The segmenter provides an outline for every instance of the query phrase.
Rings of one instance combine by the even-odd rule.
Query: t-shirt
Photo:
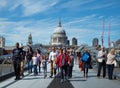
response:
[[[35,57],[32,57],[33,63],[33,65],[37,65],[38,61],[37,57],[33,56]]]
[[[12,51],[13,55],[13,62],[15,63],[20,62],[21,56],[20,58],[21,49],[20,48],[17,48],[13,49],[13,53]]]
[[[49,60],[55,61],[53,60],[55,60],[57,56],[56,52],[50,52],[49,56]]]

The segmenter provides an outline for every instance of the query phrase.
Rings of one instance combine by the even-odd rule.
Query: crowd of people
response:
[[[38,49],[33,51],[32,47],[29,46],[27,51],[24,51],[23,48],[25,47],[19,47],[19,43],[16,43],[16,47],[17,48],[13,49],[13,57],[12,57],[14,69],[15,75],[15,80],[18,80],[24,77],[24,66],[26,62],[27,64],[27,69],[28,73],[32,73],[33,72],[35,76],[39,74],[37,73],[41,73],[41,67],[43,70],[44,78],[48,77],[47,76],[47,63],[50,63],[50,73],[49,77],[51,78],[55,77],[59,77],[60,75],[61,82],[63,82],[71,78],[72,78],[72,76],[74,64],[79,64],[79,66],[81,73],[83,70],[83,76],[87,78],[88,77],[88,73],[89,69],[92,69],[92,57],[89,50],[87,49],[84,50],[84,52],[75,52],[75,49],[71,48],[58,48],[52,47],[50,52],[48,56],[44,54],[41,54],[41,51]],[[108,70],[108,79],[110,79],[111,81],[112,77],[114,68],[115,58],[115,50],[113,49],[112,48],[108,54],[107,54],[105,50],[105,47],[103,47],[100,49],[99,50],[97,58],[98,64],[98,68],[97,77],[100,78],[101,74],[101,70],[103,66],[103,78],[106,78],[106,67]]]

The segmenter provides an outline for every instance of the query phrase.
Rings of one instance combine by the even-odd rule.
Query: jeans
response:
[[[107,76],[106,75],[106,62],[104,61],[102,62],[98,62],[98,71],[97,76],[100,77],[102,66],[103,68],[103,77]]]
[[[31,60],[29,61],[28,62],[28,72],[32,73],[32,60]]]
[[[67,65],[63,66],[60,68],[61,72],[61,79],[62,79],[66,78],[67,74],[67,66],[65,66]],[[65,74],[64,75],[64,73],[65,73]]]
[[[20,63],[19,62],[15,62],[14,65],[14,70],[16,78],[17,79],[21,78],[20,77]]]
[[[69,66],[68,75],[68,77],[72,77],[72,74],[73,66]]]
[[[33,65],[34,69],[34,73],[35,75],[38,74],[37,69],[37,65]]]
[[[108,78],[111,79],[112,79],[114,67],[114,64],[110,65],[107,65],[108,71]]]

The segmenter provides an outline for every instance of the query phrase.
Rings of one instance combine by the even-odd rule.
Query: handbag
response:
[[[84,62],[80,61],[79,66],[79,67],[82,72],[83,68],[83,63]]]
[[[117,61],[115,60],[114,59],[113,63],[116,68],[117,66]]]
[[[89,69],[93,69],[92,65],[93,64],[89,63]]]
[[[103,62],[103,59],[102,58],[98,58],[97,61],[99,62]]]

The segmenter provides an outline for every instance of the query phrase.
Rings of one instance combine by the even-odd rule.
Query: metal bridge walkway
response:
[[[92,69],[90,71],[89,69],[89,74],[88,78],[84,78],[83,76],[83,72],[80,72],[79,67],[78,69],[78,65],[75,65],[73,69],[73,76],[70,80],[69,78],[69,81],[62,83],[61,83],[59,78],[49,78],[50,73],[48,72],[50,72],[49,69],[49,63],[48,65],[48,71],[47,76],[49,76],[45,79],[44,80],[43,73],[43,72],[38,75],[39,76],[34,76],[32,72],[32,74],[27,74],[29,73],[25,72],[25,77],[23,79],[16,81],[13,79],[16,77],[13,77],[4,81],[0,83],[0,88],[120,88],[120,81],[118,80],[110,80],[102,78],[98,79],[96,76],[96,71]]]

